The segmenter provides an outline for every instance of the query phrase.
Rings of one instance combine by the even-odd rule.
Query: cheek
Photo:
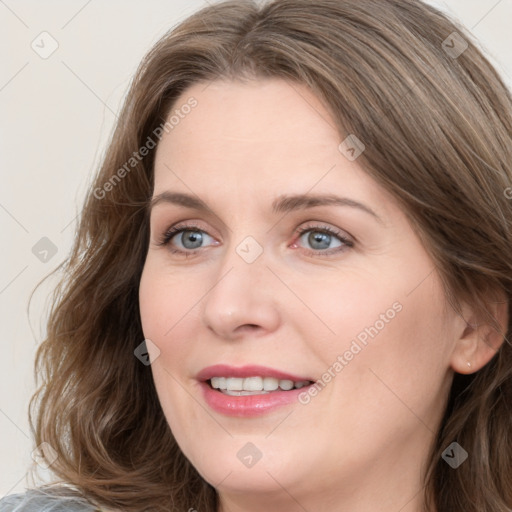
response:
[[[425,397],[433,396],[439,398],[436,394],[444,382],[449,364],[450,336],[443,309],[445,300],[440,282],[434,274],[427,277],[429,266],[419,259],[418,268],[402,264],[402,272],[398,273],[395,266],[378,275],[347,273],[336,285],[328,284],[308,297],[308,303],[314,311],[318,311],[323,321],[332,331],[315,350],[320,351],[326,367],[325,379],[336,382],[332,388],[344,405],[351,406],[360,399],[365,403],[373,403],[375,408],[380,408],[376,396],[383,404],[402,399],[420,409],[427,403],[422,403]]]
[[[201,296],[200,280],[196,278],[185,279],[175,270],[171,273],[158,263],[155,258],[149,257],[143,270],[139,287],[139,303],[142,327],[145,337],[167,343],[171,340],[172,334],[180,322],[187,320],[189,316],[194,316],[194,308]],[[158,347],[162,350],[165,347]]]
[[[186,279],[174,270],[172,274],[154,260],[149,259],[145,266],[141,278],[139,289],[139,304],[142,327],[145,338],[151,340],[159,349],[159,356],[151,365],[154,381],[163,404],[172,404],[175,400],[181,401],[180,385],[190,385],[187,381],[190,371],[189,362],[194,359],[194,352],[197,348],[196,344],[190,342],[199,322],[198,311],[198,302],[204,292],[201,290],[200,279]]]
[[[162,331],[159,327],[158,322],[161,317],[160,311],[162,307],[161,300],[161,292],[158,286],[158,275],[154,268],[148,263],[149,257],[144,267],[139,285],[139,306],[142,326],[145,338],[151,339],[156,333]]]
[[[139,289],[139,301],[141,320],[144,337],[152,341],[159,349],[159,356],[151,363],[151,370],[157,394],[165,416],[173,433],[177,438],[186,439],[186,432],[188,420],[194,408],[188,408],[188,415],[179,414],[190,401],[190,397],[183,391],[184,385],[188,385],[183,370],[183,362],[188,360],[187,349],[190,345],[183,336],[183,329],[189,316],[193,315],[194,292],[190,287],[184,287],[159,267],[148,260],[142,274]],[[182,290],[179,294],[175,290]],[[181,338],[184,342],[180,343]]]
[[[358,319],[366,322],[356,327],[357,322],[351,324],[358,332],[350,338],[355,344],[345,339],[344,361],[350,360],[344,364],[336,388],[337,398],[365,423],[375,421],[378,417],[383,426],[387,424],[392,431],[399,424],[405,429],[420,419],[434,429],[438,411],[444,397],[448,362],[449,335],[446,331],[442,312],[443,298],[438,287],[430,280],[411,293],[399,294],[388,294],[388,300],[372,301],[366,310],[372,310],[372,315],[359,315]],[[395,298],[397,307],[385,310]],[[375,307],[380,302],[381,308]],[[384,292],[381,299],[385,299]]]

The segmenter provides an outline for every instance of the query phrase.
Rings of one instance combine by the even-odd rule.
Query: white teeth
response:
[[[225,389],[227,388],[226,383],[226,379],[223,377],[214,377],[210,379],[211,385],[211,386],[216,389],[221,389],[219,388]]]
[[[275,378],[269,377],[267,377],[263,379],[263,389],[266,391],[273,391],[278,389],[279,385],[279,380]]]
[[[239,391],[243,390],[243,386],[244,380],[243,378],[227,378],[226,381],[226,387],[228,390]]]
[[[261,377],[258,376],[246,378],[224,377],[212,377],[210,381],[212,387],[228,394],[238,395],[243,394],[258,394],[258,392],[270,392],[279,389],[287,391],[296,388],[298,389],[310,384],[310,381],[300,381],[294,382],[290,380],[281,380],[271,377]]]
[[[280,388],[284,390],[291,390],[294,386],[294,385],[293,381],[289,380],[281,380],[279,383]]]
[[[249,378],[245,378],[243,381],[243,390],[246,391],[259,391],[263,389],[263,381],[262,377],[251,377]]]

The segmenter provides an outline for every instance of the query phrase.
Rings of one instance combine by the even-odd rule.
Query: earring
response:
[[[467,366],[470,368],[471,367],[471,363],[469,362],[467,362]]]

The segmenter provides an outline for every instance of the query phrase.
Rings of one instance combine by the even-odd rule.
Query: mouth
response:
[[[267,394],[282,391],[289,391],[311,385],[314,382],[310,380],[301,380],[295,381],[288,379],[280,379],[273,377],[254,376],[245,378],[237,377],[220,377],[216,376],[206,381],[210,388],[229,396],[246,396]]]
[[[315,382],[310,376],[300,376],[263,366],[251,366],[237,367],[225,365],[215,365],[203,369],[196,377],[199,382],[205,402],[211,409],[226,416],[253,417],[263,415],[281,407],[296,405],[299,401],[299,395],[307,391]]]

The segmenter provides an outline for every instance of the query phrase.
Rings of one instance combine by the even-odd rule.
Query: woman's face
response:
[[[309,89],[277,79],[245,83],[222,81],[194,85],[184,92],[173,108],[174,117],[157,148],[150,243],[140,286],[140,305],[143,330],[153,357],[151,368],[161,405],[171,429],[184,454],[210,484],[216,486],[226,502],[240,494],[283,500],[283,511],[294,500],[302,504],[362,498],[354,489],[371,489],[371,497],[387,504],[405,504],[421,489],[420,472],[438,423],[451,378],[450,360],[454,342],[466,324],[447,305],[433,264],[402,211],[384,189],[363,172],[356,158],[362,147],[340,139],[331,116]],[[171,228],[182,230],[169,235],[167,245],[159,245]],[[212,383],[231,390],[211,389]],[[290,381],[302,388],[289,390]]]

